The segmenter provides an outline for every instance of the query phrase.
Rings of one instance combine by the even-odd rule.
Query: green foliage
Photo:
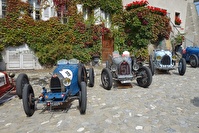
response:
[[[54,17],[47,21],[34,21],[29,15],[24,7],[30,7],[25,3],[21,2],[17,0],[8,0],[8,16],[4,19],[0,19],[0,50],[2,50],[8,46],[19,46],[25,43],[33,50],[38,58],[39,62],[44,66],[51,66],[55,64],[57,60],[64,58],[68,59],[75,58],[79,59],[81,62],[86,63],[90,61],[93,54],[101,55],[101,38],[102,34],[101,29],[105,27],[102,25],[94,26],[92,18],[85,23],[82,14],[77,14],[76,1],[70,1],[67,6],[69,7],[70,11],[68,18],[68,24],[60,24],[60,18]],[[24,13],[22,15],[20,11]],[[89,43],[92,46],[88,46]],[[18,7],[14,6],[17,5]]]
[[[8,46],[18,46],[26,43],[36,54],[41,64],[45,66],[53,66],[57,60],[63,58],[69,59],[72,58],[76,58],[85,63],[89,62],[93,55],[101,55],[101,37],[106,34],[114,38],[114,49],[120,52],[127,50],[136,55],[141,54],[145,56],[146,54],[146,48],[150,41],[155,43],[165,38],[168,39],[171,29],[169,23],[169,19],[165,16],[158,15],[153,13],[145,6],[137,7],[127,11],[123,11],[122,0],[86,0],[82,1],[78,0],[70,1],[65,1],[68,10],[67,14],[64,14],[68,21],[68,24],[61,24],[60,18],[54,17],[47,21],[35,21],[28,15],[29,4],[21,1],[22,0],[8,0],[7,13],[6,18],[0,20],[0,50],[2,50]],[[105,28],[104,24],[98,25],[94,25],[95,19],[91,16],[88,20],[84,21],[82,13],[77,14],[76,3],[81,3],[91,11],[97,7],[99,7],[106,12],[111,13],[111,18],[112,26],[110,30]],[[60,5],[57,2],[56,6]],[[93,11],[91,15],[93,16]]]
[[[175,46],[180,45],[182,44],[184,40],[184,35],[186,34],[182,33],[179,33],[171,39],[171,43],[173,47],[174,50]]]
[[[144,58],[148,59],[147,53],[147,47],[150,42],[156,44],[156,45],[160,44],[158,42],[163,40],[164,39],[168,39],[171,31],[170,20],[165,14],[165,10],[154,10],[157,8],[149,8],[145,5],[140,6],[139,3],[137,6],[132,8],[128,8],[128,10],[124,10],[123,14],[120,14],[116,16],[113,16],[113,23],[114,25],[118,25],[118,29],[116,33],[114,35],[114,39],[117,50],[121,52],[122,51],[127,50],[132,54],[136,55],[137,56],[141,56]],[[153,11],[150,9],[154,9]]]
[[[107,12],[112,14],[120,12],[122,12],[122,0],[86,0],[82,1],[79,1],[82,3],[83,1],[83,4],[87,7],[91,9],[93,9],[97,7],[99,7],[103,10]]]

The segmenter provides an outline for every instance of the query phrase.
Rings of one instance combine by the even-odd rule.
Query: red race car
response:
[[[15,75],[14,73],[8,73],[4,71],[0,71],[0,101],[2,104],[2,100],[5,100],[5,97],[12,92],[12,94],[21,93],[23,92],[16,92],[16,88],[21,88],[18,90],[21,90],[26,83],[29,83],[29,81],[27,77],[27,75],[23,74],[19,74],[19,75],[16,80],[14,79]]]

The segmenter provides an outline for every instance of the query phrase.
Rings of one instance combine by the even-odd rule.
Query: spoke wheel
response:
[[[86,83],[85,82],[81,82],[81,89],[79,95],[79,102],[80,114],[85,114],[86,113],[87,101],[87,92]]]
[[[22,101],[23,103],[23,107],[25,112],[28,117],[32,116],[34,114],[35,110],[35,105],[34,96],[34,92],[31,85],[29,84],[25,84],[23,92],[23,96],[21,97],[23,97]]]
[[[137,82],[139,86],[146,88],[149,86],[150,86],[150,85],[152,81],[152,75],[151,71],[148,67],[144,66],[142,66],[138,71],[139,75],[141,75],[141,78],[137,78]]]
[[[106,90],[110,90],[112,87],[112,85],[113,81],[112,76],[109,69],[107,68],[103,68],[102,72],[101,73],[101,80],[103,88],[108,89]]]
[[[198,57],[194,54],[190,56],[190,65],[195,68],[198,66],[199,60],[198,62]]]

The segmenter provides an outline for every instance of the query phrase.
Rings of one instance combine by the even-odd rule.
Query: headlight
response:
[[[63,81],[63,85],[65,86],[69,86],[71,83],[71,79],[69,78],[64,78]]]
[[[116,65],[112,65],[111,68],[112,71],[116,71],[117,70],[117,66]]]
[[[139,69],[139,65],[135,63],[134,65],[133,63],[133,70],[137,71]]]
[[[156,59],[158,61],[162,60],[161,59],[161,56],[157,56]]]
[[[173,55],[172,58],[174,61],[177,60],[177,56],[175,55]]]

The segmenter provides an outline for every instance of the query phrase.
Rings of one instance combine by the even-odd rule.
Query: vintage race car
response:
[[[1,99],[0,103],[4,103],[6,100],[6,99],[10,98],[10,96],[16,95],[16,88],[19,88],[23,86],[23,82],[24,83],[27,81],[23,81],[23,79],[18,76],[16,80],[14,77],[15,77],[15,73],[10,72],[8,73],[5,71],[1,71],[0,74],[0,101]]]
[[[178,71],[180,75],[184,75],[186,71],[186,62],[184,58],[182,58],[178,59],[178,56],[171,53],[173,52],[166,50],[154,50],[154,54],[152,55],[150,55],[149,60],[149,65],[153,76],[156,69],[170,71],[168,70],[173,70],[178,68]],[[176,63],[179,59],[178,65],[176,68]]]
[[[199,63],[199,47],[188,47],[184,50],[183,51],[182,57],[187,61],[185,62],[187,62],[193,67],[195,68],[198,67]]]
[[[14,73],[9,73],[9,74],[4,71],[1,71],[0,74],[0,99],[4,97],[3,96],[12,91],[15,91],[16,90],[15,81],[14,79],[15,75]]]
[[[131,57],[127,56],[122,56],[118,54],[113,53],[113,55],[110,55],[110,59],[107,61],[106,62],[106,67],[102,69],[101,76],[101,80],[103,88],[109,90],[111,89],[113,84],[113,80],[121,82],[122,84],[127,83],[131,83],[132,81],[132,80],[136,79],[139,86],[146,88],[151,85],[152,79],[152,75],[150,70],[148,67],[141,65],[137,62],[136,58]]]
[[[29,117],[33,115],[36,109],[36,105],[39,104],[43,104],[45,108],[46,109],[51,111],[54,107],[58,107],[63,105],[66,103],[72,102],[74,100],[79,100],[79,106],[80,114],[85,114],[86,112],[87,100],[87,85],[92,88],[94,85],[94,72],[93,68],[86,69],[84,65],[80,63],[77,59],[69,59],[71,60],[62,59],[57,62],[57,65],[53,72],[51,77],[50,82],[49,88],[42,87],[42,93],[37,97],[35,97],[33,89],[30,83],[26,83],[23,88],[17,88],[20,93],[22,93],[22,97],[23,107],[26,114]],[[28,75],[24,74],[20,76],[24,78],[22,79],[26,79],[27,76]]]

